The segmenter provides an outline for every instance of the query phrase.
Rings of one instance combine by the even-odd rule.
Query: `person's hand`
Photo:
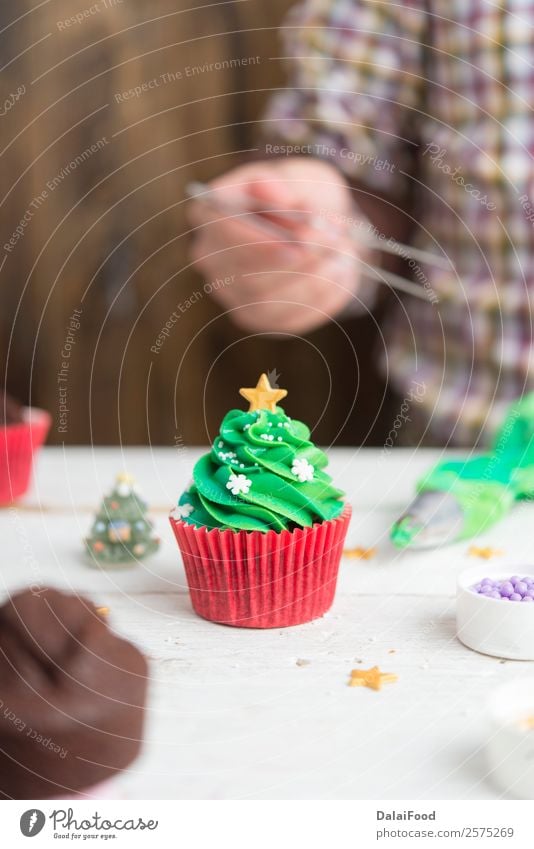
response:
[[[229,217],[199,200],[190,201],[188,212],[190,220],[196,231],[191,253],[194,265],[208,281],[223,277],[230,278],[232,282],[213,290],[213,295],[229,312],[233,321],[241,327],[254,331],[300,333],[309,331],[341,312],[351,301],[359,286],[359,266],[346,220],[354,215],[349,187],[335,168],[318,160],[298,157],[253,163],[238,167],[209,185],[221,201],[240,208],[291,210],[299,213],[297,221],[288,222],[289,216],[280,215],[278,222],[291,227],[294,240],[280,241],[254,226],[254,216]],[[272,221],[277,221],[275,213],[266,216]]]

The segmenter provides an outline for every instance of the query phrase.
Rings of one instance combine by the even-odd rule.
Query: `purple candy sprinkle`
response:
[[[471,590],[487,598],[496,599],[506,601],[526,601],[530,603],[534,601],[534,577],[528,576],[521,578],[518,576],[512,576],[511,578],[498,580],[486,577],[471,587]]]

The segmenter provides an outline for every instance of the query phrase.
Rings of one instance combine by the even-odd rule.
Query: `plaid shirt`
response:
[[[413,276],[438,296],[427,303],[406,295],[391,312],[384,326],[387,375],[400,395],[407,393],[414,380],[427,387],[412,414],[420,416],[419,431],[410,435],[428,442],[473,445],[481,436],[485,442],[500,422],[508,402],[534,386],[530,292],[534,284],[534,165],[534,117],[531,104],[534,87],[534,0],[396,0],[306,0],[292,10],[283,30],[291,71],[290,87],[273,98],[268,114],[270,138],[288,144],[311,145],[313,154],[324,155],[360,186],[386,195],[402,208],[415,193],[418,227],[412,243],[445,255],[451,262],[450,272],[412,266]]]

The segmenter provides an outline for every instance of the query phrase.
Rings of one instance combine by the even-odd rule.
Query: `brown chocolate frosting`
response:
[[[22,406],[6,393],[0,390],[0,426],[4,426],[23,422],[23,410]]]
[[[147,664],[142,654],[131,644],[112,633],[91,602],[84,598],[45,588],[38,588],[15,595],[0,610],[0,799],[36,799],[58,797],[89,788],[115,775],[133,761],[141,746],[147,685]]]

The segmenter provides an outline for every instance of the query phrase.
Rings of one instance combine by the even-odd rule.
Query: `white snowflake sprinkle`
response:
[[[231,491],[233,495],[237,495],[241,494],[248,495],[252,482],[252,481],[243,474],[236,475],[235,473],[231,473],[228,481],[226,487]]]
[[[189,503],[184,503],[176,506],[173,512],[175,517],[182,519],[189,517],[194,510],[193,505]]]
[[[306,459],[294,459],[291,470],[292,474],[301,482],[312,481],[314,474],[314,466]]]
[[[265,440],[269,440],[269,435],[267,434],[260,434],[260,438],[264,439]]]

